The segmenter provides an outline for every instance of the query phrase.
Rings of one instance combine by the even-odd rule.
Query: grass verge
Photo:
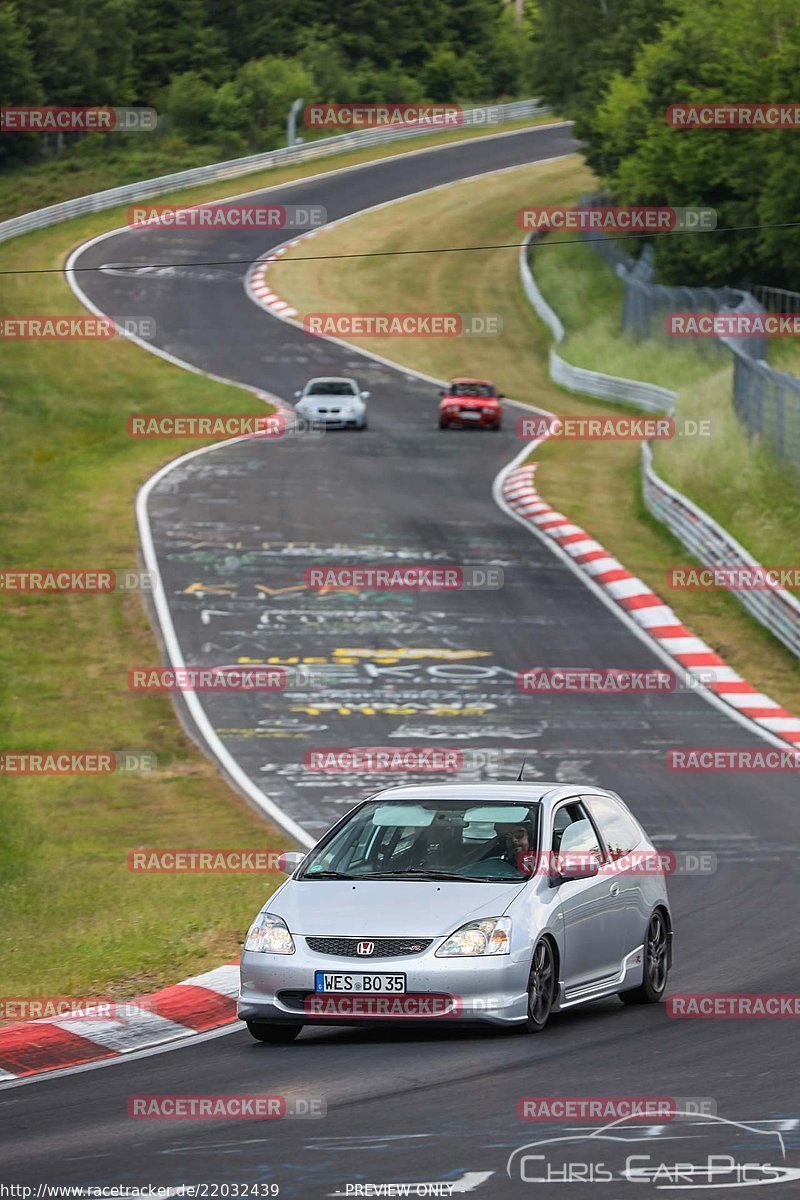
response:
[[[503,336],[471,339],[352,339],[354,343],[401,364],[443,378],[458,375],[487,375],[514,398],[572,416],[608,415],[610,406],[567,395],[551,383],[546,370],[551,334],[534,318],[520,287],[516,249],[399,257],[388,272],[385,258],[303,262],[307,244],[293,250],[270,269],[270,285],[300,311],[459,311],[499,313],[503,318]],[[541,464],[537,482],[546,499],[587,529],[673,605],[684,621],[728,659],[752,683],[796,711],[800,706],[800,682],[794,659],[726,593],[700,592],[668,593],[665,571],[688,558],[680,546],[643,508],[640,497],[638,443],[565,441],[548,444],[536,452]],[[313,254],[349,254],[512,242],[519,237],[515,211],[524,203],[570,204],[591,187],[593,179],[579,157],[528,166],[496,176],[488,188],[484,181],[461,183],[343,223],[313,240]],[[577,314],[589,303],[585,290],[573,300]],[[694,362],[685,366],[688,380],[702,379]],[[565,269],[554,248],[551,259],[558,274]],[[636,362],[628,373],[647,377]]]
[[[706,510],[762,563],[785,566],[792,557],[786,548],[800,544],[800,477],[789,468],[780,465],[767,447],[748,437],[732,409],[732,369],[730,353],[706,347],[668,345],[654,339],[636,342],[620,333],[623,286],[610,268],[585,244],[571,243],[558,246],[557,240],[534,251],[533,268],[541,291],[563,320],[566,335],[560,351],[572,364],[654,383],[677,391],[676,417],[679,427],[683,419],[710,421],[711,437],[680,438],[655,444],[655,466],[662,477]]]
[[[62,596],[5,594],[0,599],[0,696],[3,750],[141,749],[155,753],[159,767],[150,775],[52,778],[14,777],[0,772],[0,947],[4,995],[127,995],[166,984],[236,956],[248,920],[277,883],[275,876],[133,875],[126,867],[127,852],[135,846],[286,848],[287,841],[240,800],[181,730],[168,698],[127,692],[128,667],[160,661],[158,649],[141,600],[135,595]],[[107,342],[4,342],[0,374],[0,507],[4,528],[2,567],[135,568],[137,547],[132,501],[137,488],[158,466],[194,444],[130,440],[125,433],[126,417],[136,411],[187,413],[257,411],[260,403],[248,394],[182,370],[121,339]],[[126,220],[121,207],[0,244],[0,270],[10,272],[53,267],[54,273],[3,275],[0,316],[83,314],[59,271],[72,248]],[[253,175],[163,198],[173,202],[216,198],[407,151],[407,143]],[[418,139],[426,146],[458,137]]]

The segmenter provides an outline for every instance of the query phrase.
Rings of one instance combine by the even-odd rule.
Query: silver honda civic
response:
[[[268,1042],[291,1042],[306,1024],[347,1025],[393,1021],[475,1021],[532,1032],[543,1030],[551,1013],[617,993],[626,1004],[658,1003],[665,993],[672,954],[672,921],[665,880],[669,865],[617,794],[585,785],[509,783],[505,784],[405,786],[380,791],[354,808],[305,856],[295,855],[291,877],[269,898],[248,932],[242,956],[238,1014],[256,1039]]]

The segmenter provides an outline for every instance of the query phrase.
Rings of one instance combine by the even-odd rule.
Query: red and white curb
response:
[[[44,1072],[120,1057],[128,1053],[188,1038],[233,1022],[236,1015],[236,998],[239,988],[239,965],[236,961],[130,1001],[99,1002],[96,1011],[88,1007],[74,1015],[44,1018],[0,1027],[0,1084]]]
[[[291,248],[295,247],[308,238],[314,236],[319,230],[314,228],[278,247],[258,260],[248,274],[246,287],[259,304],[276,314],[288,317],[298,316],[298,311],[274,292],[267,281],[267,274],[271,265],[275,262]]]
[[[748,683],[709,646],[682,623],[670,607],[645,583],[630,572],[586,531],[546,503],[538,493],[534,480],[538,463],[529,463],[508,472],[503,481],[502,493],[505,500],[515,512],[558,545],[581,571],[591,578],[641,629],[681,666],[721,700],[773,736],[800,748],[800,719]]]

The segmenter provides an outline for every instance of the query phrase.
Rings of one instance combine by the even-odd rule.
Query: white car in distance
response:
[[[327,428],[351,428],[364,431],[367,427],[366,401],[371,393],[362,390],[354,379],[346,377],[318,377],[309,380],[301,391],[294,392],[298,399],[295,409],[297,415],[315,426],[323,426]]]

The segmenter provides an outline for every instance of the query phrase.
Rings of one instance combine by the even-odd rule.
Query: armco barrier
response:
[[[643,498],[649,512],[669,529],[687,550],[706,567],[718,566],[759,568],[760,564],[737,540],[694,503],[660,478],[654,469],[652,448],[646,441],[642,447],[642,472]],[[605,375],[568,364],[551,347],[549,369],[552,380],[569,390],[606,399],[622,400],[653,411],[673,411],[677,394],[650,384]],[[737,590],[732,593],[747,611],[766,628],[796,656],[800,657],[800,602],[784,589]],[[537,314],[550,330],[558,343],[564,339],[564,329],[559,317],[542,296],[531,271],[528,259],[529,237],[521,248],[519,259],[521,280],[525,293]]]
[[[650,513],[668,527],[683,545],[705,566],[716,566],[758,568],[759,564],[737,540],[694,503],[660,478],[654,469],[652,447],[643,442],[642,458],[643,498]],[[785,589],[738,590],[733,593],[743,606],[796,656],[800,657],[800,602]]]
[[[77,217],[160,195],[185,187],[234,178],[267,168],[303,162],[362,148],[443,132],[441,128],[391,127],[353,131],[316,140],[308,143],[191,169],[86,195],[0,222],[0,242],[27,232]],[[463,127],[491,130],[496,122],[487,120],[487,114],[497,115],[497,124],[549,113],[549,109],[533,99],[463,110]]]
[[[566,390],[608,400],[624,402],[646,411],[672,413],[677,394],[664,388],[644,382],[604,374],[571,365],[551,347],[549,355],[549,370],[552,380]],[[564,328],[557,314],[547,303],[541,293],[531,271],[528,259],[529,248],[534,236],[532,233],[524,242],[520,256],[520,269],[522,284],[526,295],[539,317],[548,326],[557,344],[564,340]]]

